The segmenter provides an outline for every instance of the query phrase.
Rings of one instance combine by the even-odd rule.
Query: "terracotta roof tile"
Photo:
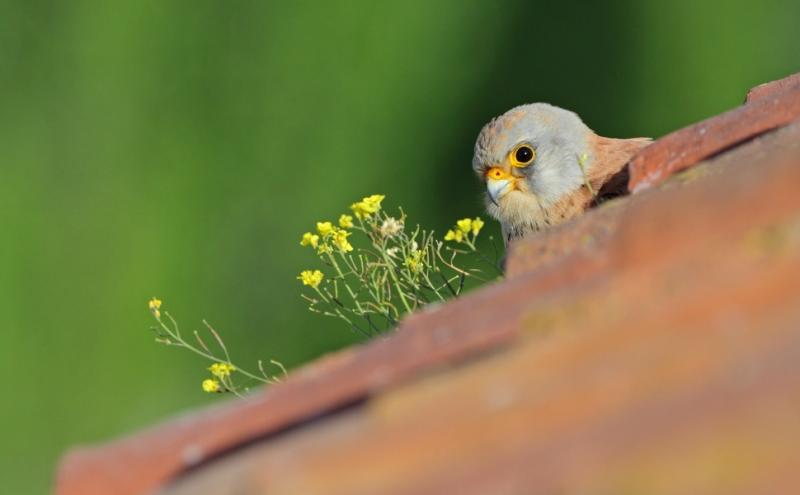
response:
[[[634,157],[630,165],[629,190],[635,193],[662,183],[671,175],[715,154],[762,133],[786,124],[800,117],[800,76],[794,75],[784,79],[759,86],[749,92],[746,105],[681,129],[661,138]]]
[[[797,102],[797,91],[791,88],[768,96],[768,88],[745,106],[705,123],[709,141],[697,140],[692,163],[727,139],[726,152],[663,187],[605,204],[570,224],[516,244],[510,254],[508,279],[406,319],[392,336],[326,357],[293,374],[287,382],[239,399],[185,415],[104,445],[76,449],[67,454],[59,469],[56,492],[61,495],[165,493],[190,494],[527,493],[531,492],[644,493],[757,492],[800,484],[797,472],[800,394],[800,200],[800,124],[793,124],[730,150],[731,138],[779,124],[768,112],[788,115],[772,102]],[[661,139],[639,157],[644,187],[685,166],[685,161],[663,161],[673,147],[696,138],[696,126]],[[738,121],[755,116],[762,120],[755,126]]]
[[[800,73],[797,73],[782,79],[759,85],[749,90],[746,97],[746,102],[750,102],[770,96],[774,96],[780,93],[786,92],[797,91],[798,86],[800,86]]]
[[[761,492],[772,487],[800,486],[800,475],[788,468],[799,461],[800,424],[795,415],[800,402],[800,197],[793,186],[800,178],[800,125],[716,159],[714,164],[727,170],[717,178],[643,196],[637,208],[626,209],[617,229],[602,248],[611,269],[552,292],[538,293],[538,269],[493,287],[493,317],[513,321],[519,333],[514,343],[460,367],[417,378],[281,438],[257,444],[183,478],[164,491],[164,495],[211,494],[394,494],[575,492],[588,493],[656,493]],[[448,306],[456,313],[470,311],[475,301],[469,297]],[[574,260],[555,261],[546,270],[558,270]],[[750,166],[752,157],[761,157],[757,168]],[[760,201],[760,208],[753,213],[753,201]],[[697,208],[712,201],[716,208]],[[531,295],[521,304],[519,294]]]

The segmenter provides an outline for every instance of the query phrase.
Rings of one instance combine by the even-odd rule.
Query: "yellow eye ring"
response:
[[[520,144],[513,149],[509,154],[509,160],[511,165],[515,167],[522,168],[526,167],[532,163],[535,160],[536,156],[535,150],[529,144]]]

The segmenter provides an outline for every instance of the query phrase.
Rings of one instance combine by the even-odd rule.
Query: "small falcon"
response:
[[[595,201],[601,191],[606,192],[624,178],[625,166],[636,152],[651,143],[650,138],[615,139],[598,136],[574,113],[546,103],[534,103],[516,107],[486,124],[476,140],[472,167],[486,186],[486,207],[489,214],[501,223],[505,244],[514,240],[568,220],[582,213]]]

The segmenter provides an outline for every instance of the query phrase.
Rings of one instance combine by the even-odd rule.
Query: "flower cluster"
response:
[[[346,226],[352,227],[352,217],[346,215],[342,215],[339,220],[340,227],[335,226],[332,222],[326,221],[316,223],[316,234],[309,232],[304,233],[300,242],[300,246],[309,246],[317,250],[317,254],[328,254],[332,253],[334,247],[340,251],[345,252],[349,252],[354,249],[347,239],[353,233],[346,230]]]
[[[233,371],[236,371],[236,369],[232,364],[228,363],[213,363],[208,369],[214,377],[218,378],[223,379],[230,376]]]
[[[304,233],[300,243],[301,246],[310,246],[315,249],[317,249],[319,241],[319,236],[310,232]]]
[[[345,214],[341,214],[338,222],[340,227],[345,228],[350,228],[354,227],[353,218],[352,216]]]
[[[420,273],[424,267],[424,259],[426,252],[418,249],[412,249],[409,254],[404,261],[404,265],[415,275]]]
[[[204,391],[208,393],[213,393],[222,392],[228,390],[233,390],[233,385],[230,379],[231,373],[237,370],[232,364],[228,363],[217,362],[212,364],[208,369],[214,377],[203,380],[201,386]]]
[[[382,206],[385,195],[374,194],[350,205],[352,215],[343,214],[339,217],[338,226],[329,221],[316,222],[316,230],[302,234],[300,245],[312,247],[325,267],[325,274],[320,270],[303,270],[297,278],[304,285],[314,290],[313,295],[303,295],[311,311],[341,319],[366,336],[376,334],[394,326],[399,318],[430,302],[443,300],[460,295],[466,278],[480,279],[477,268],[465,269],[456,265],[456,257],[471,255],[483,261],[489,261],[477,251],[475,242],[484,222],[479,218],[468,218],[457,221],[455,228],[448,232],[444,239],[456,241],[462,246],[449,247],[431,232],[418,227],[408,229],[405,214],[400,210],[399,215],[388,215]],[[350,242],[356,237],[367,241],[356,249]],[[496,269],[496,261],[488,263]]]
[[[219,381],[215,379],[204,379],[201,385],[204,392],[210,393],[214,393],[221,392],[222,388]]]
[[[375,194],[364,198],[360,201],[352,204],[350,207],[354,214],[359,220],[363,220],[378,212],[381,208],[381,203],[385,197],[384,195],[379,195]]]
[[[316,289],[322,281],[324,277],[323,273],[319,270],[303,270],[297,278],[302,281],[303,285],[313,287],[311,288]]]
[[[149,309],[156,319],[159,319],[161,315],[160,310],[161,304],[162,306],[162,301],[154,297],[148,302]]]
[[[473,218],[475,219],[465,218],[457,221],[455,227],[447,231],[447,232],[444,238],[445,241],[454,241],[458,243],[466,243],[474,246],[474,241],[484,225],[484,222],[479,217]]]
[[[353,216],[346,214],[341,214],[338,220],[338,226],[329,221],[316,222],[316,234],[309,232],[302,234],[300,246],[309,246],[316,250],[318,255],[331,256],[334,252],[334,248],[340,253],[348,253],[353,251],[353,247],[347,238],[352,235],[352,231],[346,229],[354,228]],[[352,204],[350,208],[360,222],[367,219],[380,211],[382,202],[385,196],[381,195],[372,195]],[[317,290],[325,275],[319,270],[303,270],[297,278],[305,285]],[[387,219],[382,230],[386,236],[393,235],[402,229],[402,223],[394,219]]]

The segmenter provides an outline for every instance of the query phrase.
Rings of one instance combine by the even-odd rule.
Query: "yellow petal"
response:
[[[319,236],[315,234],[309,232],[304,233],[300,243],[301,246],[311,246],[315,249],[317,247]]]
[[[342,214],[339,219],[338,223],[339,223],[340,227],[345,228],[352,228],[354,224],[353,225],[353,220],[352,216],[344,214]]]
[[[460,231],[464,233],[466,233],[470,232],[471,228],[472,220],[468,218],[466,218],[457,221],[457,226]]]
[[[480,217],[476,217],[476,218],[472,220],[472,231],[473,235],[478,235],[478,234],[484,225],[484,223],[481,219]]]
[[[316,226],[319,234],[324,237],[333,233],[335,229],[331,222],[325,221],[327,222],[317,222]]]
[[[218,381],[213,379],[207,379],[202,382],[202,388],[205,392],[210,393],[218,392],[220,390],[220,386]]]

